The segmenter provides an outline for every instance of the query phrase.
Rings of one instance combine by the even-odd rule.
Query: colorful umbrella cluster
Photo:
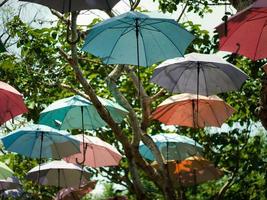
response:
[[[234,113],[234,109],[214,94],[238,90],[247,78],[246,74],[233,65],[214,55],[207,55],[195,53],[188,54],[183,58],[176,58],[184,55],[187,48],[194,38],[192,34],[181,27],[176,21],[149,13],[145,14],[131,11],[104,21],[96,25],[89,30],[82,49],[83,50],[101,58],[104,64],[128,64],[140,66],[150,66],[155,63],[169,59],[158,66],[154,72],[151,81],[165,88],[172,93],[185,93],[170,97],[160,104],[151,117],[169,125],[176,125],[197,128],[203,128],[207,126],[219,126]],[[59,187],[76,188],[89,183],[90,174],[76,163],[93,167],[114,166],[118,164],[122,156],[114,147],[98,138],[84,135],[84,129],[91,130],[107,126],[91,102],[85,98],[77,95],[54,102],[40,113],[39,125],[33,125],[19,129],[2,138],[5,149],[32,158],[41,158],[64,159],[60,161],[54,161],[39,165],[28,172],[27,178],[43,185],[53,185]],[[174,180],[185,186],[197,184],[214,178],[218,178],[223,174],[207,160],[199,156],[202,151],[202,146],[190,138],[176,134],[159,134],[151,137],[166,160],[170,172],[177,175]],[[265,10],[267,5],[265,1],[259,0],[250,7],[229,20],[227,34],[223,36],[221,25],[217,29],[221,37],[220,48],[242,54],[256,60],[265,57],[267,52],[264,42],[266,41],[264,32],[266,17]],[[27,111],[20,93],[5,83],[0,82],[0,124],[14,117]],[[62,13],[87,9],[111,10],[119,0],[81,1],[63,0],[59,1],[45,0],[21,0],[45,5]],[[121,123],[129,112],[115,102],[98,97],[115,122]],[[139,150],[143,157],[152,161],[155,157],[148,147],[141,143]],[[262,32],[254,34],[249,43],[244,32],[256,28],[260,28]],[[82,129],[83,135],[72,136],[61,129]],[[73,194],[73,188],[68,191]]]

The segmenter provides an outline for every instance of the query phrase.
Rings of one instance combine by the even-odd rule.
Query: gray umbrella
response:
[[[224,92],[233,91],[237,90],[241,87],[243,83],[248,77],[245,73],[230,63],[219,57],[215,55],[211,55],[195,53],[191,53],[182,58],[177,58],[168,60],[159,65],[155,70],[151,79],[151,81],[165,88],[173,93],[190,93],[203,95],[208,96]]]
[[[87,10],[92,9],[109,10],[119,2],[119,0],[18,0],[21,1],[25,1],[40,4],[56,10],[62,13],[64,13],[74,11]]]
[[[6,179],[1,179],[0,182],[0,191],[3,191],[13,189],[17,189],[21,187],[20,181],[17,179],[19,178],[17,178],[13,176],[14,177],[9,177]]]

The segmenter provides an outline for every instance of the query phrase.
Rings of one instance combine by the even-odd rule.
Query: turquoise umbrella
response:
[[[96,109],[92,103],[86,99],[78,95],[66,98],[56,101],[50,105],[40,113],[39,123],[43,124],[59,129],[86,129],[91,130],[106,126],[106,124],[102,118],[101,118]],[[124,118],[127,114],[129,112],[118,104],[113,102],[109,100],[98,97],[99,100],[103,105],[109,112],[112,118],[119,124]]]
[[[96,25],[91,29],[89,30],[82,50],[90,53],[101,58],[105,64],[130,64],[140,66],[149,66],[157,62],[172,58],[179,56],[183,56],[186,49],[194,38],[194,36],[183,28],[174,20],[165,18],[154,13],[140,13],[131,11],[104,21]]]
[[[172,134],[162,133],[155,135],[151,136],[153,140],[166,160],[178,160],[180,161],[185,159],[190,156],[197,155],[202,153],[202,146],[192,139],[188,137],[176,134]],[[143,157],[149,160],[155,160],[155,158],[153,154],[149,148],[141,142],[139,147],[139,151]]]
[[[3,137],[1,139],[6,150],[11,152],[15,152],[22,155],[33,158],[49,158],[60,159],[67,156],[80,152],[80,142],[73,138],[69,137],[66,131],[60,131],[56,129],[43,125],[31,125],[26,127],[18,129]]]

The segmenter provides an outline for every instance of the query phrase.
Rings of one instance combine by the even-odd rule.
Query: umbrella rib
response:
[[[170,37],[169,39],[169,36],[163,32],[161,31],[157,28],[151,25],[149,25],[159,31],[161,33],[167,38],[168,38],[168,40],[172,43],[170,44],[174,44],[173,45],[179,52],[183,57],[183,54],[180,50],[171,39]]]
[[[205,85],[206,95],[209,96],[208,86],[206,76],[205,77],[205,72],[203,68],[205,68],[203,66],[205,65],[201,65],[200,68],[203,74],[204,79],[205,83]],[[202,67],[201,68],[201,66],[202,66]],[[199,84],[199,83],[198,82],[198,84]]]
[[[175,83],[171,91],[172,91],[172,93],[177,85],[179,89],[179,85],[178,84],[180,79],[185,72],[186,71],[190,69],[187,69],[191,67],[189,66],[194,64],[194,62],[190,61],[188,62],[188,66],[185,66],[184,69],[177,80],[177,83],[176,81],[172,81]],[[187,79],[187,81],[186,86],[187,84],[190,79]],[[181,67],[176,67],[179,68]]]
[[[142,31],[141,27],[139,32],[143,42],[144,54],[146,62],[146,66],[148,66],[147,55],[145,44],[142,32]]]
[[[108,59],[106,63],[108,63],[111,56],[116,46],[122,35],[126,32],[128,28],[130,28],[130,26],[128,27],[123,30],[121,34],[117,39],[113,46],[113,48],[112,48],[110,53],[108,57]],[[132,25],[133,27],[133,24]]]
[[[265,23],[262,27],[261,31],[260,32],[260,37],[258,37],[258,39],[255,52],[254,53],[254,58],[253,56],[254,60],[255,60],[257,52],[260,42],[261,37],[263,32],[263,28],[264,29],[266,25],[266,21]]]
[[[221,126],[220,122],[219,121],[216,116],[216,113],[210,103],[208,103],[209,106],[213,114],[215,119],[216,119],[218,125]]]

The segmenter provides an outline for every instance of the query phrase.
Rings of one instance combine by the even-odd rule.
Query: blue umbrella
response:
[[[183,56],[186,49],[194,38],[194,36],[183,28],[174,20],[161,17],[151,13],[145,13],[145,14],[132,11],[106,20],[90,29],[87,36],[82,50],[90,53],[101,58],[105,64],[129,64],[141,66],[149,66],[157,62],[179,56]]]
[[[31,125],[26,127],[18,129],[12,132],[8,135],[1,138],[6,151],[15,152],[22,155],[33,158],[47,158],[60,159],[71,155],[80,152],[80,142],[73,138],[69,137],[66,131],[60,131],[56,129],[43,125]]]
[[[202,146],[192,139],[188,137],[176,134],[170,134],[163,133],[152,136],[151,136],[153,140],[166,160],[180,160],[178,161],[184,160],[184,159],[193,155],[201,154],[202,150]],[[153,154],[149,148],[141,142],[139,147],[139,151],[144,158],[151,160],[155,160],[155,158]]]

